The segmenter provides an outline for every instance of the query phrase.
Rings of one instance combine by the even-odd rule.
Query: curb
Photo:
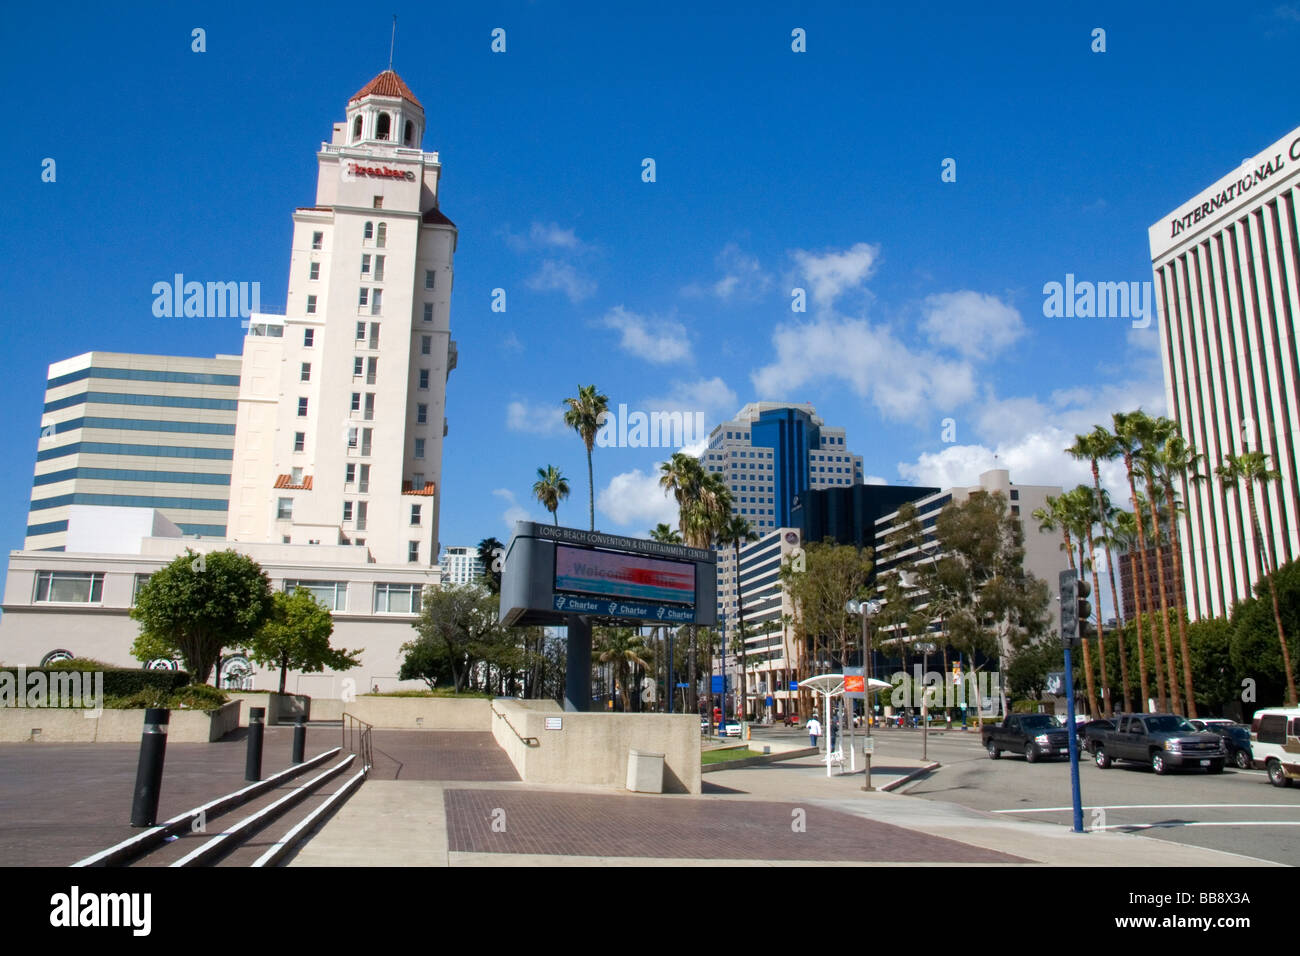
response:
[[[938,761],[932,762],[925,766],[918,768],[894,781],[876,789],[882,792],[890,792],[915,779],[938,768],[942,765]]]

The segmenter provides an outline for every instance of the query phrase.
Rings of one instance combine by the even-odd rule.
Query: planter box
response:
[[[306,696],[259,691],[226,691],[229,697],[244,704],[239,717],[239,726],[244,727],[248,726],[251,707],[262,707],[266,709],[266,725],[293,724],[299,714],[310,720],[312,699]]]
[[[94,743],[98,742],[137,743],[141,740],[145,709],[116,710],[106,708],[96,717],[93,711],[75,709],[30,708],[1,708],[0,713],[0,742]],[[186,710],[171,710],[168,738],[173,743],[205,743],[219,740],[239,726],[240,701],[231,701],[214,711]]]

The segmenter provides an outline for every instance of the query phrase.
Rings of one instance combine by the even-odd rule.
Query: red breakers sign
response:
[[[415,177],[414,172],[406,171],[385,166],[366,166],[355,163],[349,163],[349,173],[355,176],[364,176],[372,178],[391,179],[413,181]]]
[[[865,678],[861,675],[846,675],[844,677],[844,689],[846,693],[865,693]]]

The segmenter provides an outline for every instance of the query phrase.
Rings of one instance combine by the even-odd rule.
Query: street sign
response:
[[[1065,692],[1064,686],[1065,676],[1064,672],[1049,672],[1046,674],[1045,689],[1045,693],[1055,696],[1062,696]]]
[[[1071,569],[1059,571],[1060,636],[1063,643],[1073,647],[1078,645],[1079,624],[1078,613],[1078,583],[1076,570]]]
[[[798,691],[798,681],[790,681],[788,688],[791,692]]]
[[[770,696],[765,697],[765,705],[769,707],[774,705],[775,701],[774,697],[769,695]]]
[[[864,738],[863,749],[863,753],[869,755],[874,754],[874,737],[868,736]]]
[[[844,677],[844,696],[848,699],[858,700],[865,698],[865,680],[862,667],[847,667],[843,669]]]

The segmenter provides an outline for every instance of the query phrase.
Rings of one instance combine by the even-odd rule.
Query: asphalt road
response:
[[[1217,776],[1196,770],[1157,775],[1147,767],[1120,763],[1101,771],[1086,754],[1080,764],[1080,785],[1085,829],[1111,829],[1293,865],[1300,864],[1300,787],[1273,788],[1262,771],[1240,771],[1229,767]],[[1069,761],[1057,760],[1028,764],[1021,756],[1005,754],[997,761],[990,759],[973,731],[929,734],[928,756],[943,767],[901,791],[908,795],[1067,826],[1072,824]],[[922,748],[920,731],[875,731],[876,751],[881,754],[921,757]]]

